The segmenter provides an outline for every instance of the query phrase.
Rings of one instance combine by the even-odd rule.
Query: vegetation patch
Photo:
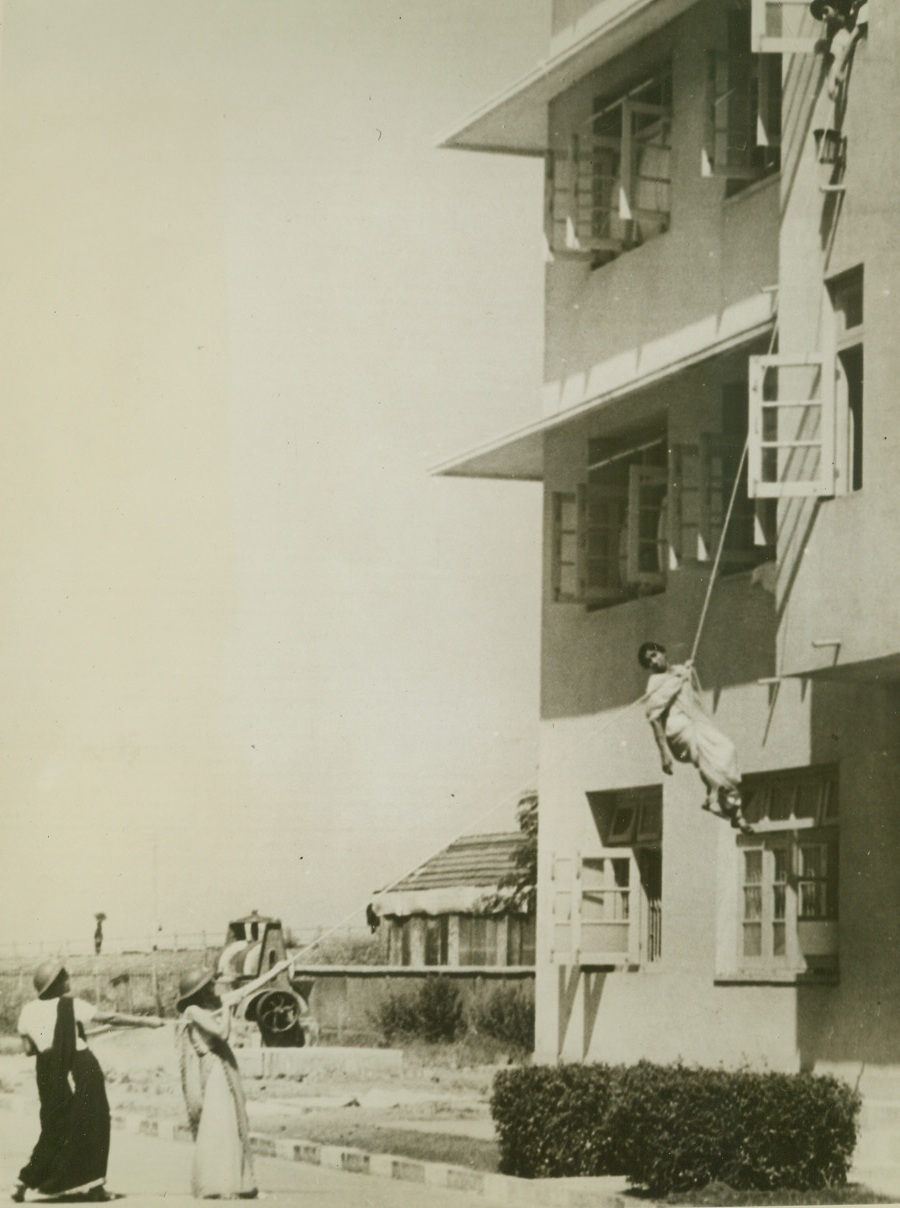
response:
[[[739,1192],[779,1191],[815,1191],[845,1187],[856,1139],[860,1097],[850,1087],[831,1077],[733,1071],[642,1062],[632,1067],[595,1065],[500,1070],[496,1077],[490,1105],[499,1137],[502,1171],[528,1178],[618,1174],[657,1197],[723,1184]]]

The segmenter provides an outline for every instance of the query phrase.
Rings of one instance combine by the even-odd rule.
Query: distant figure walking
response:
[[[740,793],[740,777],[734,745],[713,723],[704,710],[694,684],[692,663],[669,665],[664,646],[654,642],[645,642],[637,652],[640,665],[651,672],[645,697],[645,708],[660,754],[663,773],[673,774],[672,758],[696,766],[708,792],[702,808],[724,815],[736,829],[748,832],[752,829],[743,818]]]
[[[249,1138],[249,1127],[243,1090],[236,1060],[228,1042],[231,1018],[230,1000],[224,1004],[214,989],[212,972],[195,968],[181,977],[179,990],[177,1035],[183,1092],[191,1131],[195,1142],[192,1181],[193,1195],[198,1198],[254,1198],[257,1194]]]
[[[94,1054],[87,1047],[84,1026],[93,1019],[115,1020],[117,1016],[99,1012],[87,1001],[71,996],[68,974],[59,960],[40,963],[33,977],[37,998],[24,1005],[17,1024],[26,1053],[35,1057],[41,1128],[39,1139],[11,1194],[14,1201],[21,1202],[30,1188],[44,1196],[79,1195],[86,1200],[103,1201],[109,1198],[105,1189],[110,1140],[110,1115],[103,1072]]]

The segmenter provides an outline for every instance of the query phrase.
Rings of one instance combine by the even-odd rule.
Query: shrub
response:
[[[569,1066],[502,1071],[496,1078],[491,1104],[501,1148],[501,1168],[507,1173],[533,1177],[625,1173],[631,1183],[645,1187],[651,1195],[660,1196],[720,1182],[737,1190],[816,1189],[845,1184],[855,1142],[860,1101],[857,1093],[831,1077],[665,1066],[642,1062],[633,1067]]]
[[[454,1040],[463,1028],[463,1010],[459,989],[447,979],[436,976],[429,977],[414,991],[388,992],[372,1013],[373,1020],[389,1044],[392,1040],[418,1037],[430,1042]]]
[[[511,1068],[499,1071],[495,1077],[490,1104],[499,1142],[501,1172],[526,1178],[583,1176],[622,1173],[623,1169],[615,1151],[614,1138],[607,1127],[611,1094],[617,1072],[606,1065],[562,1065],[554,1067]]]
[[[533,1051],[535,1018],[533,997],[520,988],[509,986],[494,986],[482,991],[472,999],[467,1014],[468,1029],[480,1035],[490,1037],[528,1052]]]
[[[621,1072],[611,1125],[621,1139],[621,1150],[630,1181],[645,1186],[653,1195],[686,1190],[718,1181],[740,1190],[813,1189],[844,1185],[855,1144],[860,1097],[846,1085],[830,1077],[651,1065],[644,1062]]]

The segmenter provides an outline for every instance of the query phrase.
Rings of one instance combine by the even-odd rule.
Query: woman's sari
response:
[[[72,997],[63,994],[58,1000],[57,1015],[52,1046],[36,1054],[36,1077],[40,1103],[40,1136],[28,1163],[20,1172],[19,1179],[23,1185],[45,1195],[61,1195],[101,1188],[106,1178],[110,1141],[110,1116],[103,1073],[94,1055],[87,1049],[76,1049],[76,1025]]]

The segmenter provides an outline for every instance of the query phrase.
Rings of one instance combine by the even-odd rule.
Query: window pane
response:
[[[745,888],[744,893],[744,919],[748,921],[753,921],[761,919],[762,915],[762,889],[758,886]]]
[[[559,572],[558,590],[561,596],[575,596],[577,593],[577,575],[575,565],[560,565]]]
[[[773,956],[782,956],[786,955],[785,932],[785,925],[781,923],[773,925]]]
[[[775,883],[783,884],[788,880],[789,864],[789,849],[785,846],[778,846],[773,848],[773,856],[774,860],[773,873],[773,879]]]
[[[762,929],[760,924],[745,924],[743,928],[744,942],[744,950],[743,954],[748,957],[759,957],[762,953],[761,943]]]
[[[800,849],[800,874],[801,878],[818,877],[825,877],[827,873],[827,849],[824,844],[801,844]]]
[[[612,859],[612,863],[614,874],[615,884],[620,887],[628,887],[630,879],[630,861],[627,859]]]
[[[824,918],[827,914],[826,903],[826,885],[824,881],[817,882],[805,882],[800,884],[800,919]]]
[[[744,852],[744,861],[745,865],[744,880],[746,884],[759,884],[762,880],[762,849],[752,849]]]
[[[773,888],[773,919],[783,921],[786,916],[785,908],[786,900],[786,891],[784,885],[775,885]]]

